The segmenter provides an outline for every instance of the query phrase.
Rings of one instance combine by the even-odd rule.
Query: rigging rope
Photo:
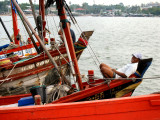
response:
[[[59,50],[58,46],[55,46],[55,49],[59,52],[60,56],[64,59],[66,63],[70,66],[70,62],[71,62],[73,61],[68,62],[64,56],[63,57],[63,53],[62,55],[61,52]],[[46,16],[46,19],[48,28],[49,30],[48,20]],[[55,23],[56,29],[57,27]],[[54,36],[55,38],[55,33]],[[53,18],[54,18],[54,17],[53,16]],[[55,22],[55,21],[54,20],[54,22]],[[58,32],[58,29],[57,30]],[[50,36],[49,35],[49,37],[50,37]]]
[[[160,79],[160,76],[156,77],[152,77],[142,78],[107,78],[93,77],[90,78],[94,79],[98,79],[111,80],[131,80],[144,79]]]
[[[12,72],[15,67],[15,66],[19,63],[15,64],[7,76],[4,80],[0,80],[1,81],[3,82],[1,83],[0,86],[6,81],[7,81],[8,78]]]
[[[74,18],[72,13],[70,9],[65,0],[64,0],[62,4],[64,4],[64,6],[68,13],[73,23],[73,25],[74,23],[77,30],[79,33],[79,35],[81,31],[82,33],[83,32],[77,22],[75,18]],[[100,60],[99,62],[98,58],[90,45],[89,43],[89,46],[95,57],[99,64],[100,64]],[[99,66],[94,59],[94,58],[91,53],[89,49],[88,50],[92,58],[96,65],[97,65],[98,69],[100,69]],[[48,7],[56,1],[52,1],[50,4],[50,1],[47,1],[46,9]],[[76,22],[78,27],[77,29],[76,24]],[[84,34],[83,36],[85,37]],[[80,30],[80,32],[78,31]],[[58,3],[57,2],[57,4],[58,4]],[[79,27],[79,30],[78,29]]]
[[[54,23],[58,34],[58,26],[57,28],[56,23],[54,18],[53,16]]]
[[[67,11],[71,19],[77,30],[79,34],[83,32],[80,27],[73,15],[69,7],[65,1],[63,2],[66,4],[64,4]],[[91,44],[88,44],[95,57],[99,64],[100,64],[100,60],[99,62],[98,58],[90,45]],[[99,66],[94,59],[94,58],[91,53],[89,49],[87,48],[93,60],[94,61],[98,68],[99,70]],[[83,35],[84,37],[86,36],[84,35]],[[78,26],[78,28],[76,27]],[[79,30],[77,29],[79,28]],[[77,26],[76,25],[77,23]],[[86,38],[85,37],[85,39],[86,39]]]
[[[66,9],[69,15],[69,14],[72,21],[75,24],[75,26],[80,35],[80,31],[82,33],[83,31],[80,29],[80,27],[77,22],[76,19],[74,18],[72,13],[66,2],[65,1],[63,2],[64,3],[64,6]],[[96,60],[98,61],[98,63],[100,64],[99,60],[98,60],[98,58],[90,45],[89,46],[94,55],[96,59],[95,61],[94,57],[92,55],[89,49],[87,49],[89,52],[95,64],[97,65],[98,69],[100,69],[98,64],[96,63]],[[56,28],[58,32],[57,26]],[[76,25],[75,23],[77,23],[77,26]],[[85,37],[85,35],[83,35]],[[55,23],[55,20],[54,20]],[[77,27],[78,26],[78,28]],[[47,1],[48,2],[48,1]],[[78,29],[79,28],[79,29]],[[86,38],[85,38],[86,39]]]
[[[130,80],[134,81],[132,80],[143,79],[160,79],[160,75],[159,77],[155,77],[141,78],[106,78],[92,77],[89,78],[93,79],[100,79],[105,81],[98,84],[91,84],[89,81],[88,83],[88,79],[85,77],[86,78],[82,80],[85,80],[89,85],[93,86],[97,86],[99,85],[106,84],[107,83],[109,87],[109,84],[108,83],[113,80]]]
[[[68,62],[64,56],[63,57],[63,53],[62,55],[61,52],[59,50],[58,46],[55,46],[55,48],[59,53],[61,57],[65,60],[67,64],[71,67],[70,65],[71,64],[69,63],[74,61],[70,61]],[[53,16],[54,23],[58,34],[58,29],[56,25],[56,23],[54,18]],[[47,25],[49,30],[48,19],[45,20],[47,20]],[[76,53],[77,53],[81,51],[77,51]],[[55,38],[55,34],[53,34],[54,36]],[[54,32],[53,31],[53,33],[54,33]]]

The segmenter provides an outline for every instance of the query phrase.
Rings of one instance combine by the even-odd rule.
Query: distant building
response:
[[[119,9],[115,9],[111,10],[106,10],[102,12],[101,10],[101,14],[100,12],[101,16],[106,16],[110,17],[114,16],[118,16],[118,14],[121,14],[121,10]]]
[[[57,7],[50,7],[50,11],[53,12],[57,11],[56,8]]]
[[[75,11],[84,11],[86,9],[80,8],[76,8]]]
[[[155,2],[151,2],[141,7],[141,10],[146,10],[153,7],[160,7],[160,3],[157,2],[153,3]]]
[[[84,14],[86,14],[86,9],[80,8],[76,8],[74,11],[74,12]]]
[[[32,11],[31,6],[27,6],[27,9],[26,9],[22,11],[26,14],[32,14]]]
[[[139,9],[144,10],[146,10],[150,8],[152,8],[152,6],[144,6]]]
[[[160,7],[160,3],[156,2],[155,3],[153,2],[149,3],[147,5],[149,8],[149,6],[154,7]]]
[[[86,9],[81,8],[77,8],[73,10],[75,11],[71,13],[75,16],[81,16],[85,14],[86,14]]]

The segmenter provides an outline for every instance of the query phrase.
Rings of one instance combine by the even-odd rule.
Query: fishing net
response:
[[[44,85],[47,85],[45,86],[49,85],[58,84],[60,81],[60,76],[56,69],[57,68],[52,68],[54,69],[50,70],[48,74],[45,78]]]

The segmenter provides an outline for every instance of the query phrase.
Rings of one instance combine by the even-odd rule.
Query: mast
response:
[[[31,6],[32,12],[36,26],[38,26],[37,23],[37,18],[36,17],[34,5],[33,6],[32,0],[29,0]]]
[[[73,75],[75,75],[75,71],[73,65],[70,53],[68,48],[67,41],[65,35],[65,34],[62,28],[62,24],[60,24],[60,26],[63,36],[66,49],[67,54],[69,59],[70,64],[70,68]],[[75,83],[77,90],[81,90],[80,89],[77,82],[76,83],[76,78],[77,77],[73,76],[73,79]]]
[[[12,4],[12,0],[10,0],[11,6],[12,15],[13,25],[14,39],[15,44],[18,44],[19,46],[20,42],[17,38],[18,38],[18,35],[20,30],[18,28],[17,16],[15,7],[13,3]]]
[[[42,17],[42,27],[43,39],[43,41],[46,35],[45,28],[46,24],[45,17],[45,9],[44,0],[39,0],[39,15],[43,16]]]
[[[64,6],[63,5],[63,0],[58,0],[60,1],[56,1],[57,3],[56,2],[58,10],[58,14],[60,18],[60,20],[62,23],[62,24],[66,38],[67,42],[71,57],[72,61],[74,65],[74,69],[76,74],[76,79],[79,85],[80,90],[83,90],[83,87],[81,78],[79,69],[77,60],[74,47],[73,44],[73,43],[70,31],[69,23],[67,22],[67,18]]]

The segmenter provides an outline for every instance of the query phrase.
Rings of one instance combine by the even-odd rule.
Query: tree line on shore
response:
[[[102,11],[110,10],[114,10],[116,9],[121,11],[121,13],[125,13],[142,14],[152,14],[158,16],[160,15],[160,6],[157,6],[145,9],[141,9],[146,5],[142,4],[141,6],[124,6],[123,3],[122,3],[115,5],[99,5],[93,4],[95,5],[89,5],[88,3],[84,3],[81,5],[76,4],[72,4],[70,3],[69,5],[71,10],[74,11],[75,11],[76,8],[83,8],[83,10],[78,12],[84,12],[85,10],[85,14],[98,14]],[[0,14],[2,14],[9,13],[10,11],[10,0],[6,0],[4,1],[0,1]],[[28,9],[29,8],[27,7],[31,5],[28,3],[21,3],[23,4],[19,4],[22,10]],[[39,8],[39,6],[35,4],[35,6],[34,4],[36,10],[40,9]],[[55,7],[54,5],[53,7]]]

